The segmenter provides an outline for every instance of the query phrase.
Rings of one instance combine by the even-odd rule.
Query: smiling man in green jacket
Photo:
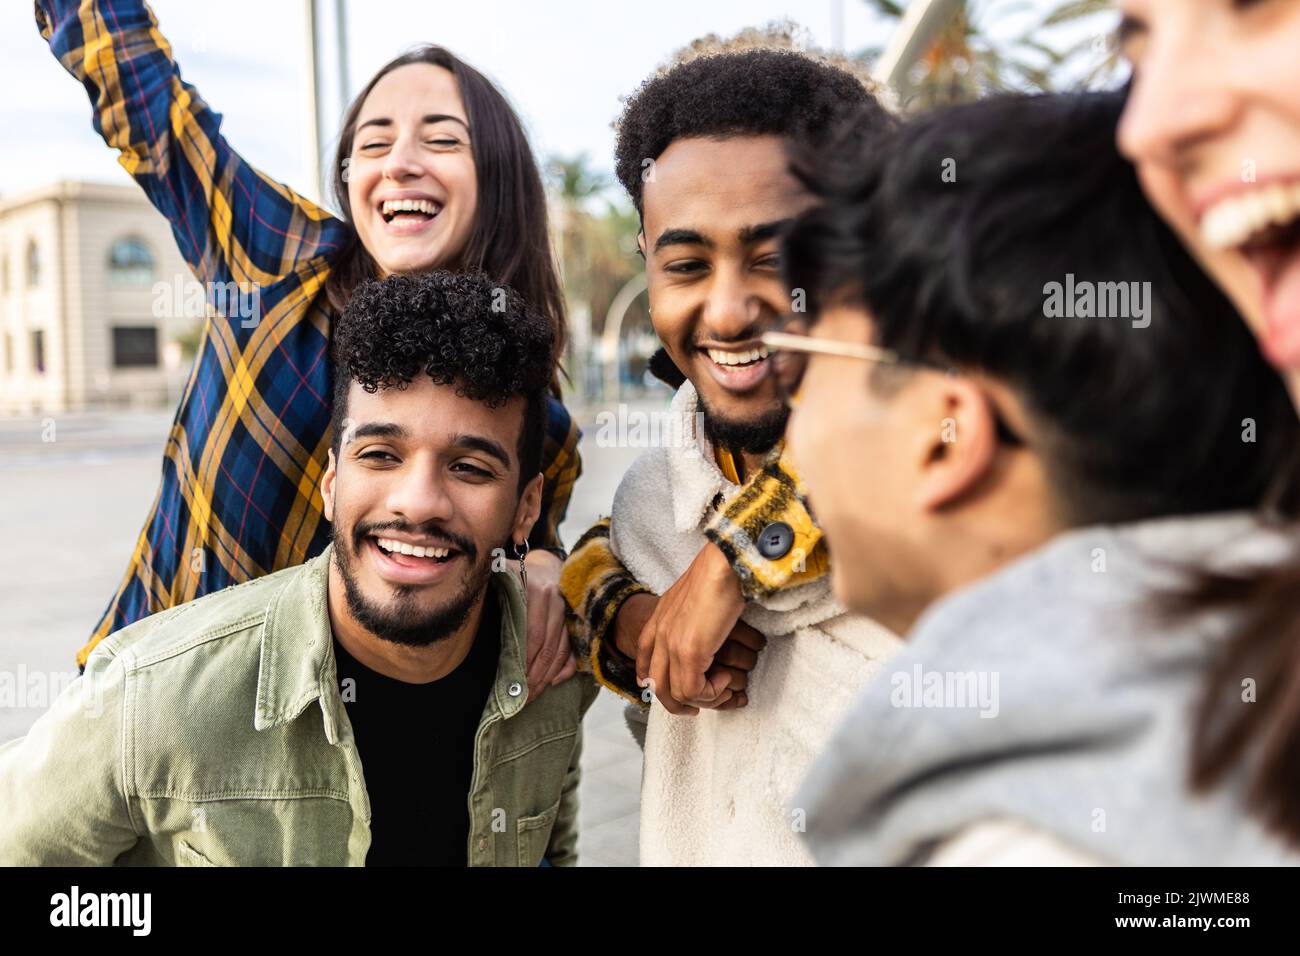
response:
[[[524,592],[512,568],[541,503],[540,459],[552,332],[515,294],[471,275],[392,276],[359,290],[335,329],[334,439],[321,486],[334,537],[327,551],[309,562],[154,615],[110,636],[92,653],[85,672],[24,737],[0,748],[0,864],[289,865],[568,865],[575,862],[581,720],[597,689],[579,674],[526,707]]]

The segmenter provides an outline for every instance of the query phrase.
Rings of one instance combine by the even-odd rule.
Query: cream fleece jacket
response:
[[[801,839],[806,817],[792,796],[861,688],[902,645],[897,637],[874,621],[848,614],[830,593],[829,579],[823,578],[749,604],[741,617],[769,639],[749,679],[747,707],[726,711],[702,711],[696,716],[672,716],[655,700],[649,716],[641,797],[640,858],[643,865],[811,865],[812,858]],[[721,474],[706,436],[697,433],[697,395],[688,381],[673,398],[672,411],[682,425],[680,446],[653,448],[634,463],[618,487],[612,511],[611,548],[632,574],[660,595],[677,580],[706,542],[702,529],[712,509],[740,489]]]

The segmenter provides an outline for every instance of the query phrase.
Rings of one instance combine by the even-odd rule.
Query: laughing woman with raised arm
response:
[[[517,291],[554,325],[557,357],[563,353],[566,323],[562,293],[550,245],[543,184],[519,120],[503,95],[483,75],[441,47],[421,46],[381,67],[344,116],[332,184],[342,216],[338,218],[248,165],[221,135],[221,119],[184,80],[152,12],[142,0],[37,0],[36,21],[51,50],[90,95],[95,128],[171,226],[179,249],[213,302],[226,303],[225,315],[212,308],[164,452],[161,484],[117,591],[77,661],[82,665],[102,637],[152,613],[304,561],[322,552],[330,538],[318,487],[330,440],[332,323],[362,279],[441,269],[479,272]],[[577,429],[561,402],[556,379],[546,421],[544,508],[529,538],[529,683],[533,694],[573,673],[556,585],[562,551],[557,531],[580,469]],[[257,302],[257,315],[231,305]]]

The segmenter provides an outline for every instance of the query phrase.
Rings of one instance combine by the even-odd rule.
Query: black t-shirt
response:
[[[424,865],[466,866],[469,829],[468,797],[472,781],[475,737],[496,673],[500,647],[500,617],[496,596],[489,587],[478,632],[467,656],[453,672],[428,684],[409,684],[377,673],[356,660],[334,639],[334,648],[345,707],[354,732],[371,806],[372,841],[366,860],[366,866]]]

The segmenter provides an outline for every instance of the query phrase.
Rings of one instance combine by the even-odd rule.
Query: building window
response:
[[[27,249],[27,259],[26,263],[27,271],[27,283],[28,287],[34,287],[38,285],[40,280],[41,265],[39,248],[34,240],[30,240]]]
[[[157,367],[159,363],[158,336],[157,328],[151,326],[133,327],[114,326],[112,330],[113,365],[117,368],[128,368]]]
[[[108,264],[110,281],[120,285],[146,285],[152,282],[154,273],[154,258],[144,241],[136,237],[127,237],[115,241],[110,248]]]
[[[32,355],[32,360],[33,370],[37,373],[42,375],[45,371],[45,363],[44,334],[43,330],[35,330],[31,333]]]

